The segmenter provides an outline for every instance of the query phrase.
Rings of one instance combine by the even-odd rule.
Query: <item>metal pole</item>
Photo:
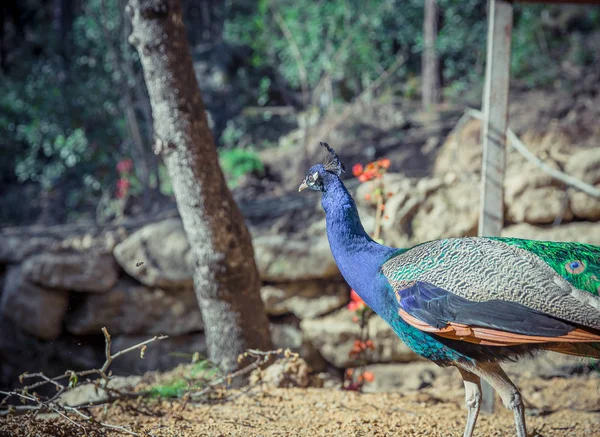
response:
[[[510,58],[513,16],[513,8],[512,1],[502,0],[489,0],[488,9],[488,27],[486,73],[483,101],[483,110],[485,118],[483,124],[483,153],[481,191],[481,201],[478,232],[479,236],[495,236],[500,235],[504,220],[504,210],[503,187],[505,167],[506,131],[508,124],[508,104],[510,73]],[[482,407],[484,411],[493,412],[494,408],[494,393],[488,383],[482,384],[483,394]]]

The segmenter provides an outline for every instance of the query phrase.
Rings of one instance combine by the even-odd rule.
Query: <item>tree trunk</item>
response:
[[[54,12],[53,25],[58,43],[59,53],[66,65],[70,57],[71,47],[71,33],[74,17],[74,9],[75,5],[73,0],[54,0]]]
[[[260,296],[260,280],[255,262],[250,236],[241,213],[233,199],[218,163],[218,156],[208,124],[203,103],[194,72],[179,0],[130,0],[127,10],[131,17],[133,30],[129,40],[138,50],[143,68],[153,113],[155,140],[155,152],[162,155],[171,178],[177,204],[195,261],[194,284],[205,326],[210,359],[227,371],[238,367],[237,356],[248,348],[267,349],[271,347],[267,317]]]
[[[439,12],[436,0],[425,0],[423,36],[424,34],[424,45],[422,57],[422,107],[426,109],[433,105],[441,102],[441,90],[439,60],[435,47],[438,30],[438,16]]]

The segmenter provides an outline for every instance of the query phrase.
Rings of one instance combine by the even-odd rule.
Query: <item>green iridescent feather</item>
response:
[[[580,290],[586,291],[594,295],[600,295],[600,247],[587,244],[572,242],[559,242],[539,241],[513,238],[499,237],[488,237],[492,240],[502,241],[507,244],[515,246],[534,254],[540,258],[558,274]],[[581,263],[582,267],[574,270],[570,265],[574,262]]]

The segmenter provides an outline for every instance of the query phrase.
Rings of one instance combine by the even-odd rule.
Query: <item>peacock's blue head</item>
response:
[[[319,142],[319,145],[326,148],[329,153],[329,155],[323,164],[317,164],[313,166],[308,170],[304,179],[299,188],[299,192],[307,188],[317,191],[324,192],[328,180],[334,175],[338,177],[345,171],[345,167],[334,150],[327,143]]]

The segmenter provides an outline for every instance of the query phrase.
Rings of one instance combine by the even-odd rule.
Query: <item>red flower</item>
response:
[[[374,375],[372,372],[366,371],[362,374],[362,375],[365,381],[368,382],[372,382],[374,379]]]
[[[350,295],[350,299],[353,301],[361,302],[363,301],[359,295],[352,289],[351,288]]]
[[[116,167],[119,173],[126,173],[132,170],[133,166],[133,163],[131,159],[123,159],[117,163]]]
[[[356,177],[360,175],[363,171],[363,167],[362,164],[358,163],[352,167],[352,174]]]
[[[350,295],[351,301],[347,306],[348,310],[352,311],[356,311],[362,309],[366,306],[365,302],[361,299],[359,295],[353,290],[352,289]]]
[[[116,197],[120,199],[125,197],[127,195],[130,185],[129,179],[121,178],[117,181],[117,188]]]
[[[379,165],[385,169],[387,169],[389,168],[391,163],[389,159],[385,158],[383,158],[378,161]]]

